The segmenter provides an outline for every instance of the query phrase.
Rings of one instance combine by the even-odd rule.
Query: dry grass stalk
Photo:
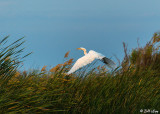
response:
[[[68,61],[68,65],[71,65],[73,62],[73,58]]]
[[[153,44],[159,42],[160,42],[160,34],[155,33],[153,37],[153,43],[152,41]]]
[[[16,77],[20,76],[20,73],[18,72],[16,72],[15,77]]]
[[[63,66],[70,65],[73,63],[73,58],[69,60],[64,63]]]
[[[59,64],[57,65],[51,69],[50,68],[50,72],[54,72],[58,70],[62,65],[63,67],[63,64]]]
[[[44,67],[40,70],[42,71],[46,71],[46,67],[48,66],[42,66]]]
[[[69,50],[65,55],[64,58],[67,58],[70,52]]]
[[[8,57],[4,60],[7,61],[11,58],[9,57]]]
[[[100,65],[96,68],[99,70],[100,70]]]
[[[23,71],[23,75],[27,75],[27,71]]]

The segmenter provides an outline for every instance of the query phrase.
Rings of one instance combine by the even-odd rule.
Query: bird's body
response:
[[[76,49],[83,50],[85,55],[77,60],[76,62],[67,74],[70,74],[74,72],[80,68],[83,68],[81,67],[85,66],[90,63],[94,61],[95,59],[99,59],[100,60],[106,64],[110,67],[112,68],[117,66],[116,65],[112,60],[111,60],[107,58],[103,55],[102,54],[92,50],[89,51],[89,53],[87,53],[85,48],[78,48]]]

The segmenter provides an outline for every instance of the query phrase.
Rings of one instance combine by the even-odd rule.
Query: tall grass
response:
[[[0,57],[1,55],[0,64],[0,113],[65,113],[108,113],[126,114],[129,113],[140,113],[140,109],[160,110],[160,55],[159,50],[160,34],[156,32],[151,40],[151,41],[146,44],[146,46],[137,48],[132,50],[132,51],[129,55],[125,44],[124,43],[124,48],[125,56],[123,61],[119,67],[115,70],[111,72],[107,71],[104,66],[99,66],[89,71],[84,68],[70,75],[66,75],[66,73],[71,67],[73,63],[73,59],[68,58],[69,51],[64,56],[66,61],[62,64],[59,64],[54,67],[49,69],[45,65],[41,70],[23,71],[18,71],[18,66],[20,65],[21,59],[17,54],[23,51],[15,50],[23,43],[20,43],[21,39],[10,45],[6,47],[1,47]],[[4,38],[1,42],[3,43],[8,38]]]

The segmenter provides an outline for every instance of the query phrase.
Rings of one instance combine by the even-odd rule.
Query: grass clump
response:
[[[99,66],[93,69],[86,73],[86,69],[79,70],[79,71],[71,75],[66,75],[66,72],[68,72],[72,65],[73,59],[68,59],[69,51],[64,56],[66,61],[62,64],[59,64],[54,67],[48,70],[46,65],[41,70],[23,71],[18,71],[18,68],[22,60],[19,53],[23,51],[16,50],[22,43],[20,43],[21,39],[11,45],[5,47],[1,47],[0,57],[1,55],[0,72],[0,113],[47,113],[45,114],[54,113],[64,113],[68,114],[73,113],[115,113],[119,114],[120,113],[124,114],[133,113],[139,113],[141,109],[160,110],[160,103],[159,105],[160,97],[160,57],[159,48],[160,34],[156,32],[151,40],[146,46],[137,48],[132,50],[131,54],[127,54],[127,49],[125,43],[124,45],[125,57],[121,64],[116,70],[109,72],[103,66]],[[5,37],[1,42],[4,42],[9,37]]]

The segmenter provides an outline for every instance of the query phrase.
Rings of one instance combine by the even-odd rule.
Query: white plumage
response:
[[[98,59],[105,63],[110,67],[112,68],[116,67],[116,64],[111,60],[107,58],[103,55],[102,54],[92,50],[91,49],[87,55],[86,49],[81,47],[82,48],[78,48],[76,49],[83,50],[85,55],[77,60],[76,62],[67,74],[70,74],[74,72],[80,68],[82,68],[82,67],[87,65],[88,64],[92,62],[96,59]]]

